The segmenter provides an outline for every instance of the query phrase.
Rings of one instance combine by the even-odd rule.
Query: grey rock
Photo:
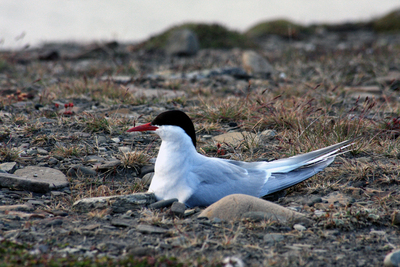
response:
[[[60,171],[56,169],[44,167],[28,166],[23,169],[17,170],[14,174],[27,179],[32,182],[46,183],[50,186],[48,191],[66,187],[70,185],[65,175]],[[37,192],[36,190],[32,192]]]
[[[8,205],[1,205],[0,207],[0,211],[23,211],[27,212],[35,210],[34,209],[33,205],[29,203],[25,203],[27,204]]]
[[[111,225],[118,227],[131,227],[133,226],[132,221],[133,220],[123,219],[116,218],[111,221]]]
[[[154,209],[159,209],[171,206],[173,203],[178,202],[178,199],[176,198],[172,198],[174,199],[168,199],[159,201],[154,203],[150,205],[149,204],[149,208]]]
[[[38,180],[38,182],[34,177],[30,178],[22,177],[17,175],[5,173],[0,173],[0,187],[14,188],[17,189],[25,190],[37,193],[46,193],[50,191],[50,185],[49,183]]]
[[[130,146],[120,146],[122,147],[118,147],[118,151],[122,153],[125,153],[132,152],[132,150]]]
[[[54,165],[58,163],[60,161],[56,159],[57,158],[51,157],[48,159],[48,164],[50,165]]]
[[[183,217],[185,212],[186,208],[185,204],[180,202],[175,202],[172,204],[171,211],[172,213],[176,215],[176,216]]]
[[[59,219],[56,219],[51,221],[47,223],[46,222],[46,227],[48,227],[59,226],[63,224],[63,220]]]
[[[310,220],[300,213],[291,210],[274,203],[251,196],[240,194],[233,194],[225,197],[210,206],[200,213],[199,217],[206,217],[211,220],[214,218],[219,218],[228,221],[241,219],[246,212],[264,212],[269,215],[265,218],[269,220],[277,221],[281,223],[294,222],[299,222],[307,224],[305,225],[311,224]]]
[[[37,148],[37,153],[41,155],[47,155],[50,153],[44,149],[40,148]]]
[[[76,165],[74,166],[73,166],[68,170],[67,175],[69,177],[74,177],[72,178],[81,177],[92,176],[92,177],[97,175],[97,172],[94,170],[86,167],[82,165]]]
[[[164,234],[168,232],[168,230],[166,229],[154,226],[139,224],[136,228],[137,231],[146,234]]]
[[[270,245],[274,245],[276,243],[284,240],[284,235],[280,234],[272,233],[273,234],[268,234],[264,235],[263,239],[265,243],[269,244]]]
[[[154,255],[155,251],[155,249],[154,248],[142,247],[128,247],[127,250],[127,254],[130,255],[138,257],[141,257],[149,255]]]
[[[17,164],[16,162],[6,162],[1,164],[0,165],[0,170],[4,171],[8,173],[12,173],[15,169]]]
[[[95,166],[94,169],[97,170],[108,170],[116,167],[122,164],[123,163],[119,160],[114,160],[112,161],[108,161],[103,164]]]
[[[265,130],[260,133],[259,136],[261,139],[261,140],[265,141],[275,138],[277,136],[277,132],[274,130],[273,130],[267,129],[269,130]]]
[[[80,212],[88,212],[97,209],[102,209],[111,208],[113,212],[118,213],[124,213],[129,210],[141,209],[141,207],[145,207],[157,201],[156,200],[154,193],[149,192],[145,193],[137,193],[129,195],[119,196],[98,197],[82,199],[75,202],[72,207],[75,211]]]
[[[133,194],[120,197],[115,199],[114,203],[112,203],[111,208],[114,213],[124,213],[129,210],[135,210],[149,205],[157,201],[156,200],[154,193],[135,193],[137,194]]]
[[[179,30],[173,31],[169,38],[168,42],[166,46],[166,51],[168,55],[189,56],[194,55],[198,52],[199,48],[199,44],[198,39],[195,33],[190,30],[186,29],[183,29]]]
[[[140,173],[142,177],[148,173],[153,172],[154,172],[154,165],[146,165],[144,166],[140,169]]]
[[[384,266],[393,267],[395,267],[400,266],[400,250],[396,250],[386,255],[386,256],[384,260]]]
[[[254,51],[244,51],[242,55],[242,63],[245,70],[250,73],[259,76],[263,78],[268,78],[274,71],[274,69],[270,63],[264,58],[260,55]]]
[[[141,180],[141,182],[144,184],[142,185],[149,186],[150,186],[152,179],[154,175],[154,172],[150,172],[150,173],[145,174]]]
[[[302,226],[304,225],[299,224],[295,224],[293,227],[295,230],[302,231],[306,230],[306,227]]]

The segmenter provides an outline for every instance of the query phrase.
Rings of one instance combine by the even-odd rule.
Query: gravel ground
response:
[[[164,56],[161,52],[146,52],[131,45],[83,46],[72,44],[54,44],[31,50],[0,53],[0,168],[9,173],[31,166],[59,170],[66,178],[70,186],[54,188],[48,193],[40,193],[11,186],[0,188],[0,258],[6,266],[59,264],[70,266],[77,264],[158,266],[218,266],[230,261],[247,266],[381,266],[386,255],[400,246],[399,229],[400,192],[399,163],[400,158],[398,88],[400,77],[399,36],[358,32],[327,34],[296,42],[275,38],[265,40],[259,53],[269,60],[276,71],[266,78],[238,76],[237,68],[241,68],[241,50],[201,50],[195,57],[177,58]],[[193,118],[198,136],[199,152],[210,156],[244,160],[270,160],[285,157],[329,145],[347,138],[363,136],[352,152],[339,156],[331,166],[313,178],[288,190],[285,196],[272,198],[277,203],[305,214],[313,222],[303,227],[269,221],[245,219],[235,221],[211,220],[196,218],[203,207],[187,210],[184,216],[176,216],[168,206],[160,209],[143,208],[119,213],[106,209],[79,213],[71,208],[74,202],[83,198],[127,194],[146,191],[160,141],[155,135],[125,133],[133,124],[148,122],[163,110],[182,109]],[[239,144],[217,144],[213,138],[227,132],[249,131],[257,134],[273,129],[273,135],[253,146],[247,139]]]

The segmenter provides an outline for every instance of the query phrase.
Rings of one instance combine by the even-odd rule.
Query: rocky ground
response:
[[[331,33],[323,32],[306,40],[296,41],[272,37],[263,41],[258,51],[204,49],[190,57],[165,56],[161,51],[146,51],[137,46],[114,43],[87,46],[72,44],[50,44],[37,49],[2,52],[0,56],[0,187],[0,258],[3,266],[81,265],[106,266],[110,265],[153,266],[298,266],[381,266],[386,255],[400,247],[399,133],[400,35],[393,34],[379,35],[369,32]],[[316,149],[355,137],[361,137],[349,152],[338,157],[330,167],[307,181],[271,198],[275,203],[306,215],[307,223],[286,222],[250,216],[227,220],[216,217],[208,219],[198,216],[204,208],[187,209],[165,202],[161,207],[119,206],[110,202],[91,208],[80,209],[72,205],[81,199],[145,192],[150,182],[160,140],[150,133],[126,133],[128,127],[149,121],[161,112],[170,109],[183,109],[193,118],[198,136],[198,151],[209,156],[251,161],[277,159]]]

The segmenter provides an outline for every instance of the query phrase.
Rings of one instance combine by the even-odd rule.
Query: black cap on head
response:
[[[151,124],[159,126],[166,125],[178,126],[181,127],[192,140],[193,145],[196,147],[196,138],[194,126],[190,118],[183,112],[179,110],[173,110],[171,111],[167,111],[160,114],[153,120]]]

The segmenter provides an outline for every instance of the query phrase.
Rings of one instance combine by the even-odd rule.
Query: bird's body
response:
[[[207,206],[228,195],[238,193],[261,197],[287,188],[303,181],[317,173],[333,162],[334,156],[351,143],[351,141],[347,141],[325,148],[285,159],[268,162],[245,162],[208,157],[197,153],[195,146],[194,128],[192,123],[185,113],[178,111],[169,111],[161,114],[151,123],[132,128],[128,131],[142,131],[149,130],[154,131],[161,137],[162,142],[155,165],[155,173],[148,191],[154,192],[158,200],[175,198],[190,207],[199,206]],[[179,116],[171,120],[169,116]],[[180,123],[182,118],[184,122]]]

